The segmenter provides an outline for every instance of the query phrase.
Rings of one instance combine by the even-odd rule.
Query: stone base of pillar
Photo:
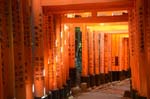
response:
[[[125,91],[124,93],[124,97],[128,97],[131,98],[131,92],[129,91]]]
[[[100,75],[95,75],[95,82],[96,86],[99,86],[100,84]]]
[[[34,97],[34,99],[41,99],[41,97]]]
[[[147,97],[143,96],[141,96],[137,93],[139,92],[135,90],[131,90],[131,95],[132,99],[147,99]]]
[[[111,82],[110,74],[108,73],[109,74],[105,74],[105,83]]]
[[[60,95],[60,99],[66,99],[65,96],[66,92],[65,94],[65,88],[63,88],[59,90]]]
[[[48,94],[48,99],[52,99],[52,94]]]
[[[120,80],[120,71],[111,71],[111,75],[112,81],[116,81]]]
[[[123,80],[127,78],[126,75],[126,71],[122,70],[124,71],[120,71],[120,80]]]
[[[70,94],[70,87],[69,89],[68,85],[64,85],[64,96],[65,98],[63,99],[67,99],[67,98]]]
[[[131,69],[127,69],[129,70],[125,71],[125,74],[126,78],[131,78]]]
[[[76,68],[70,68],[69,71],[69,76],[71,83],[71,87],[75,87],[76,85],[77,76],[76,78],[77,75],[76,74],[76,71],[77,73]]]
[[[58,90],[53,90],[52,93],[52,99],[60,99],[60,91]]]
[[[87,87],[90,87],[90,77],[89,76],[85,77],[82,76],[81,78],[81,82],[84,83],[84,82],[87,83]]]
[[[94,87],[96,85],[95,82],[95,75],[90,75],[90,87]]]
[[[131,95],[132,99],[136,99],[137,97],[137,91],[135,90],[131,90]]]
[[[100,84],[104,84],[105,82],[105,74],[103,73],[104,74],[101,73],[99,77],[101,78],[99,78],[100,80]]]
[[[137,98],[135,99],[147,99],[147,97],[137,95]]]

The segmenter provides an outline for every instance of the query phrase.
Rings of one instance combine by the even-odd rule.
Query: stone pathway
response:
[[[69,99],[129,99],[131,98],[127,98],[123,97],[125,91],[130,90],[130,81],[129,79],[125,79],[127,80],[113,82],[111,83],[106,84],[96,87],[92,89],[88,89],[88,92],[85,92],[81,93],[77,96],[73,98],[73,97]]]

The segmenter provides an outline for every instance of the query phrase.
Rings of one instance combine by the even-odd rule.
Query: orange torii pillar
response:
[[[0,99],[4,99],[3,95],[4,97],[3,88],[3,73],[2,60],[3,56],[2,58],[2,40],[3,38],[1,34],[0,36]],[[3,9],[3,5],[4,7],[3,3],[0,3],[1,8],[0,9],[0,14],[1,12],[0,19],[1,20],[3,20],[3,12],[4,14]],[[4,32],[2,30],[2,23],[0,20],[0,31]],[[1,1],[2,1],[3,0],[1,0]]]
[[[124,52],[122,39],[124,34],[122,33],[120,33],[119,42],[119,64],[120,62],[119,67],[119,71],[118,69],[119,73],[119,80],[123,80],[123,68],[124,68],[122,64],[123,62],[124,56],[122,56],[123,51]]]
[[[117,49],[115,53],[116,53],[115,56],[115,62],[116,72],[115,70],[116,74],[116,80],[120,80],[120,70],[119,72],[120,64],[120,58],[119,54],[120,50],[120,42],[121,44],[120,39],[120,34],[116,34],[116,45]],[[118,57],[118,58],[117,59],[117,57]],[[117,66],[117,64],[118,64],[118,65]]]
[[[110,76],[111,78],[110,72],[111,68],[110,70],[111,64],[111,34],[107,33],[105,33],[104,36],[104,65],[105,79],[105,83],[112,81],[111,80],[111,79]]]
[[[63,48],[63,54],[64,56],[63,61],[65,66],[66,74],[66,81],[69,81],[69,67],[70,69],[69,63],[70,59],[69,54],[69,47],[68,49],[69,45],[69,33],[70,35],[69,29],[69,25],[65,24],[62,25],[63,29],[63,43],[62,41],[64,48],[63,46],[64,50]]]
[[[105,78],[104,65],[104,33],[102,32],[99,33],[100,40],[99,41],[100,47],[99,51],[100,50],[99,54],[100,52],[100,64],[99,62],[100,65],[100,69],[99,67],[100,71],[100,84],[106,83],[105,82]]]
[[[124,66],[123,70],[125,71],[125,77],[128,78],[130,77],[130,73],[129,60],[129,39],[130,38],[126,37],[123,39],[124,47]]]
[[[119,50],[120,48],[119,54],[119,58],[120,64],[119,68],[120,74],[120,80],[121,80],[125,79],[124,75],[125,71],[124,73],[124,66],[125,68],[124,63],[124,58],[125,60],[124,55],[124,50],[125,52],[124,47],[125,49],[124,45],[124,41],[123,40],[124,36],[123,38],[124,34],[120,34],[119,43]]]
[[[0,99],[4,99],[3,96],[4,95],[3,92],[3,85],[2,72],[2,60],[1,62],[2,59],[1,58],[3,57],[0,57],[0,94]],[[0,55],[1,56],[1,43],[0,45]]]
[[[48,74],[49,78],[49,90],[53,91],[51,90],[57,90],[57,84],[56,69],[56,60],[55,62],[56,58],[55,54],[56,56],[56,50],[55,52],[56,48],[55,45],[56,47],[55,43],[56,45],[56,35],[54,34],[54,30],[51,30],[49,33],[50,37],[49,35],[49,42],[48,40],[49,44],[49,55],[48,53],[49,57],[49,61],[48,72],[49,76]],[[51,26],[52,28],[52,23]],[[52,19],[53,21],[53,18]]]
[[[94,33],[89,31],[88,32],[88,63],[89,61],[88,66],[89,70],[90,82],[90,87],[93,87],[95,84],[95,75],[94,62],[94,40],[93,36],[94,38]]]
[[[55,31],[56,33],[56,62],[57,76],[57,85],[59,89],[62,89],[63,85],[62,80],[63,73],[62,75],[62,70],[61,61],[62,63],[61,56],[61,15],[57,14],[59,15],[56,15],[54,16],[55,20],[56,24],[55,22],[56,26],[55,25],[56,29]]]
[[[150,1],[149,0],[145,0],[144,6],[145,8],[145,17],[144,15],[145,19],[145,25],[147,28],[145,30],[146,35],[145,33],[145,39],[146,53],[145,52],[147,59],[147,63],[146,68],[147,72],[146,70],[147,76],[147,99],[150,99],[150,86],[149,81],[150,83],[150,76],[149,78],[150,72],[149,73],[150,68],[149,65],[150,67],[150,17],[149,19],[150,15]]]
[[[30,21],[29,19],[31,18],[30,7],[31,6],[29,1],[27,0],[23,1],[22,2],[23,18],[23,23],[24,27],[23,25],[24,31],[24,54],[25,52],[24,57],[25,73],[25,83],[26,87],[25,85],[26,89],[26,99],[33,99],[33,95],[32,88],[33,80],[32,73],[33,75],[32,71],[33,67],[32,69],[32,44],[31,46],[32,38]]]
[[[128,37],[126,37],[126,34],[121,34],[120,37],[120,50],[119,54],[120,60],[119,59],[120,63],[120,69],[119,67],[120,75],[120,80],[122,80],[129,77],[130,74],[129,69],[129,54],[128,56],[129,52],[129,47],[127,46],[129,46],[128,42],[129,44]]]
[[[4,99],[3,96],[4,95],[3,92],[3,81],[2,74],[3,76],[2,71],[2,52],[1,54],[2,47],[2,43],[1,45],[2,41],[1,41],[0,42],[0,99]],[[2,20],[2,16],[0,16],[0,20]],[[0,30],[2,30],[2,26],[0,26]],[[0,39],[2,40],[2,36],[1,34]],[[0,22],[1,25],[3,23],[1,22]],[[1,10],[0,8],[0,12],[1,14]]]
[[[113,34],[110,35],[112,36],[111,39],[112,37],[111,41],[112,39],[111,44],[111,50],[112,48],[111,57],[111,80],[114,81],[115,81],[114,76],[115,66],[114,68],[115,64],[115,56],[114,58],[115,54],[115,46],[114,48],[115,44],[115,35]]]
[[[120,33],[119,44],[119,50],[120,48],[119,53],[119,62],[120,62],[119,66],[120,78],[119,76],[120,80],[122,80],[129,77],[130,73],[129,66],[129,47],[127,46],[129,46],[128,42],[129,44],[128,38],[128,34],[126,33],[122,33],[121,35]]]
[[[118,47],[119,43],[119,34],[114,34],[116,33],[112,34],[112,45],[111,43],[112,47],[112,55],[111,53],[112,57],[111,55],[112,59],[112,81],[120,80],[119,79],[119,70],[118,72],[119,68],[119,63],[120,65],[119,60],[119,45]]]
[[[43,44],[43,40],[42,25],[42,14],[41,3],[40,1],[42,0],[33,0],[32,3],[32,9],[33,19],[32,17],[33,21],[32,19],[34,26],[34,38],[33,36],[34,40],[34,44],[33,48],[34,52],[33,55],[33,72],[34,78],[33,76],[34,84],[34,95],[35,99],[42,98],[40,97],[44,96],[44,78],[43,74],[44,66],[44,55],[43,46],[44,48]]]
[[[67,78],[67,74],[68,76],[67,71],[67,66],[68,68],[67,64],[68,58],[65,57],[68,55],[68,50],[66,49],[67,47],[65,41],[67,37],[66,34],[66,30],[64,29],[64,25],[62,22],[61,27],[62,30],[61,31],[60,37],[61,35],[61,49],[60,47],[61,57],[60,56],[61,60],[62,72],[63,75],[62,80],[63,78],[62,82],[64,87],[66,87],[67,83],[66,84]]]
[[[56,70],[57,74],[57,81],[58,91],[59,95],[56,96],[61,96],[59,97],[64,98],[64,93],[63,82],[63,78],[64,74],[62,73],[63,71],[62,72],[63,69],[61,53],[62,47],[61,49],[62,44],[61,46],[62,42],[61,44],[62,38],[62,30],[63,30],[61,26],[62,26],[61,23],[61,15],[59,14],[55,14],[54,16],[55,22],[55,26],[56,40],[56,68],[57,72]]]
[[[44,74],[45,79],[44,82],[45,86],[46,94],[48,94],[50,89],[49,88],[49,77],[48,79],[49,75],[48,76],[49,72],[48,69],[49,71],[48,67],[49,69],[49,62],[50,64],[49,59],[49,51],[48,53],[49,49],[49,45],[48,47],[49,43],[48,40],[49,42],[49,31],[50,33],[49,28],[50,24],[49,26],[50,22],[49,24],[49,19],[48,15],[43,15],[43,32],[44,36],[43,34],[44,42],[44,68],[45,76]]]
[[[108,70],[109,72],[107,78],[108,76],[108,80],[110,83],[111,79],[111,41],[112,43],[111,39],[111,35],[112,34],[108,33]]]
[[[69,93],[68,87],[69,89],[67,81],[68,79],[67,75],[69,75],[67,71],[70,70],[66,68],[69,68],[68,61],[68,46],[66,46],[66,38],[69,37],[65,34],[67,34],[66,31],[68,31],[64,29],[64,25],[62,22],[61,26],[61,30],[62,28],[60,36],[61,38],[61,48],[60,49],[61,55],[60,60],[61,58],[61,64],[60,64],[62,67],[62,74],[63,74],[62,78],[62,82],[63,86],[61,90],[60,91],[62,92],[61,95],[63,98],[67,98],[67,93]]]
[[[94,67],[95,70],[95,80],[96,86],[99,86],[100,84],[100,49],[99,51],[100,47],[100,36],[98,32],[93,32],[94,34],[94,51],[95,55],[94,53],[94,58],[95,66],[94,64],[95,68]]]
[[[25,56],[24,49],[24,32],[23,17],[22,6],[22,2],[18,2],[17,0],[14,0],[14,2],[12,2],[13,12],[12,10],[13,18],[12,16],[13,20],[13,24],[16,24],[14,25],[13,26],[13,31],[14,35],[13,33],[14,40],[13,45],[14,43],[14,55],[15,59],[14,57],[15,73],[15,87],[16,99],[26,99],[26,93],[25,78],[25,59],[24,54]]]
[[[69,67],[70,69],[69,63],[70,59],[69,54],[69,47],[68,49],[69,45],[69,35],[70,33],[69,28],[70,28],[68,24],[62,24],[63,31],[62,35],[63,33],[62,37],[63,35],[63,41],[62,39],[63,46],[63,50],[62,51],[63,57],[62,58],[65,71],[65,75],[66,73],[65,78],[66,82],[65,80],[64,84],[65,82],[64,86],[65,90],[65,96],[68,92],[69,95],[69,91],[71,87],[69,75]]]
[[[135,90],[137,90],[139,85],[138,86],[139,82],[136,81],[139,81],[139,73],[136,60],[136,55],[137,51],[135,50],[137,50],[135,44],[136,46],[136,44],[135,40],[136,41],[135,35],[136,36],[135,29],[135,25],[136,25],[135,21],[135,17],[134,13],[135,15],[135,10],[133,9],[134,10],[130,10],[129,13],[129,40],[130,54],[130,60],[131,74],[132,79],[131,82],[131,91],[133,99],[135,96]]]
[[[75,60],[75,29],[74,25],[69,25],[69,67],[70,65],[69,71],[69,75],[71,83],[71,87],[74,87],[76,84],[76,73]]]
[[[147,73],[147,65],[149,64],[146,64],[146,60],[143,59],[146,57],[146,56],[145,50],[146,51],[145,47],[146,49],[145,44],[145,36],[144,38],[145,32],[145,26],[146,28],[145,21],[145,12],[144,8],[145,10],[144,3],[146,1],[142,0],[136,0],[135,5],[135,12],[136,10],[135,14],[136,24],[137,22],[136,27],[136,35],[137,43],[136,41],[137,45],[136,44],[137,48],[136,46],[137,50],[137,58],[139,69],[139,76],[140,86],[138,90],[137,89],[136,97],[141,98],[146,98],[148,93],[147,92],[147,77],[148,77],[146,73]]]
[[[54,16],[52,15],[47,15],[44,13],[45,15],[43,17],[43,24],[44,40],[44,60],[45,58],[44,62],[45,66],[44,65],[45,71],[45,82],[46,92],[49,98],[50,97],[54,97],[52,98],[56,97],[55,93],[56,95],[58,91],[54,91],[59,89],[57,89],[57,84],[56,69],[56,55],[55,57],[56,53],[56,34],[54,32]],[[53,93],[49,93],[50,90]]]
[[[12,24],[12,5],[11,0],[5,1],[6,0],[2,0],[0,12],[1,13],[0,17],[2,18],[1,23],[1,52],[2,69],[2,73],[3,91],[4,96],[3,99],[10,98],[14,98],[15,96],[15,80],[14,75],[15,77],[14,66],[14,59],[13,52],[14,54],[13,47],[13,34],[12,27],[13,29]],[[11,82],[11,87],[10,85]]]
[[[86,82],[89,88],[89,83],[90,79],[89,81],[88,67],[88,40],[87,42],[88,38],[88,35],[86,30],[85,29],[82,33],[82,69],[81,82]]]
[[[45,32],[44,41],[47,42],[47,46],[45,43],[45,48],[44,53],[46,54],[47,52],[47,55],[44,55],[45,59],[47,56],[47,62],[46,60],[44,61],[49,63],[44,63],[48,65],[46,66],[45,64],[45,78],[46,76],[45,81],[49,84],[47,85],[46,83],[46,87],[49,87],[45,89],[49,91],[55,90],[57,89],[56,74],[56,65],[54,65],[55,55],[55,40],[54,27],[54,23],[53,19],[54,21],[53,15],[49,15],[44,17],[46,19],[42,20],[44,21],[44,25],[46,26],[43,26],[47,29],[43,32]],[[49,98],[51,96],[50,94]],[[44,31],[44,28],[43,29]]]

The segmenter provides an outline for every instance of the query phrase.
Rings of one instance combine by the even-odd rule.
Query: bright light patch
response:
[[[45,98],[46,97],[46,88],[44,87],[44,96],[43,96]],[[45,96],[45,97],[44,96]]]
[[[61,38],[63,38],[63,32],[61,32]]]
[[[56,63],[58,61],[58,57],[56,55]]]
[[[32,86],[32,91],[34,94],[34,83]]]
[[[66,39],[64,42],[65,46],[66,44]]]
[[[45,68],[43,71],[43,75],[45,78]]]
[[[55,42],[55,46],[57,47],[57,39]]]
[[[63,47],[61,47],[61,53],[63,53]]]
[[[48,64],[50,64],[50,59],[48,59]]]
[[[64,28],[65,31],[69,29],[69,28],[65,23]]]

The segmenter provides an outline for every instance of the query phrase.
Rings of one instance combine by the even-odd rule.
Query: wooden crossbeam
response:
[[[128,20],[128,14],[124,14],[126,15],[114,16],[106,16],[94,17],[90,17],[82,18],[84,17],[80,18],[65,18],[67,17],[62,18],[62,22],[65,23],[100,23],[115,22],[127,22]]]
[[[79,12],[94,11],[107,11],[122,10],[127,10],[131,8],[132,8],[133,4],[133,1],[129,0],[125,0],[123,1],[114,2],[96,3],[92,3],[78,4],[62,5],[47,6],[43,6],[43,10],[44,14],[59,13],[66,13],[75,12]]]

